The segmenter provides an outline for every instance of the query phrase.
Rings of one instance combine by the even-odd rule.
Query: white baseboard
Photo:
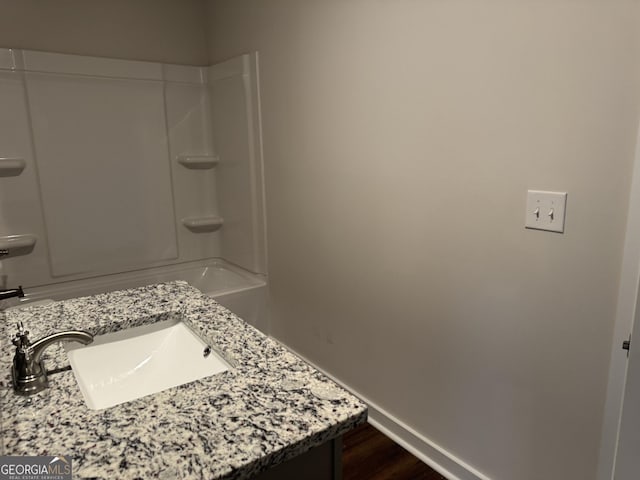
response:
[[[373,403],[354,392],[358,396],[369,405],[369,423],[449,480],[490,480],[490,478],[484,475],[454,455],[419,433]],[[347,386],[342,385],[349,390],[354,391]]]
[[[369,413],[368,422],[377,429],[449,480],[492,480],[457,457],[402,422],[348,385],[337,379],[294,350],[280,342],[286,348],[343,387],[364,401],[369,406]]]

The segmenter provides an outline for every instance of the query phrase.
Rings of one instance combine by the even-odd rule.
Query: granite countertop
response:
[[[368,412],[365,404],[281,346],[187,283],[178,281],[1,312],[0,349],[1,455],[72,455],[74,478],[132,479],[136,478],[221,479],[242,479],[283,462],[342,434],[365,421]],[[12,390],[10,368],[15,348],[11,344],[17,322],[23,321],[32,341],[54,332],[70,329],[83,329],[97,335],[172,318],[178,316],[234,365],[229,371],[103,410],[90,410],[85,404],[72,371],[66,370],[49,376],[50,388],[30,397],[18,397]],[[68,366],[65,349],[59,344],[49,348],[43,356],[47,370]]]

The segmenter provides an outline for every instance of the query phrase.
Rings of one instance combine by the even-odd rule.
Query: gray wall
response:
[[[42,50],[55,52],[182,64],[207,65],[205,4],[203,0],[30,0],[1,0],[0,5],[0,47]]]
[[[638,123],[640,3],[628,1],[576,1],[416,2],[257,0],[210,0],[209,52],[212,63],[252,50],[260,50],[268,220],[269,267],[274,335],[389,411],[429,439],[492,478],[505,480],[564,479],[586,480],[595,478],[632,164]],[[526,188],[569,191],[565,235],[524,230]]]

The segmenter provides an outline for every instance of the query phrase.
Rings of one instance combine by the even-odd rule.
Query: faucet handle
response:
[[[22,321],[21,321],[17,323],[17,325],[18,331],[17,336],[28,336],[30,332],[26,330],[25,331],[24,325]]]
[[[16,347],[20,348],[24,348],[28,347],[31,343],[28,337],[30,331],[24,330],[24,326],[22,321],[17,323],[18,331],[15,336],[12,342]]]

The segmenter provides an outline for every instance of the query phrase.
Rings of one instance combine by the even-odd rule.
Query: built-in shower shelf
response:
[[[189,169],[197,169],[199,170],[210,169],[216,166],[220,159],[216,156],[202,155],[180,155],[177,159],[180,164]]]
[[[0,177],[16,176],[20,175],[26,166],[26,162],[23,158],[13,157],[0,157]]]
[[[201,217],[189,217],[182,219],[183,225],[191,231],[195,233],[199,233],[212,232],[217,230],[221,227],[223,223],[223,218],[216,216],[203,216]]]
[[[0,236],[0,258],[16,256],[31,253],[37,241],[37,236],[30,234],[22,234],[16,235]]]

